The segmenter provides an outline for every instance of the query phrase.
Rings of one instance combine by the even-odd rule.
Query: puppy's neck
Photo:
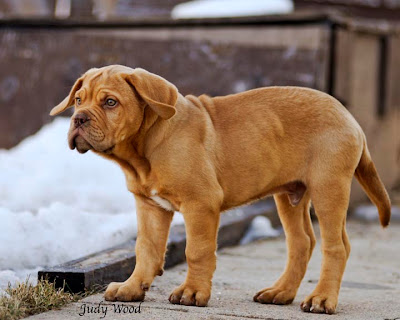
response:
[[[137,132],[115,145],[110,154],[102,155],[118,163],[124,171],[126,173],[133,175],[143,183],[149,175],[151,170],[151,166],[150,159],[151,155],[160,144],[165,137],[168,124],[163,120],[148,107],[146,107],[144,113],[142,124]]]
[[[151,142],[154,138],[154,131],[158,131],[162,130],[163,124],[164,121],[148,106],[144,110],[144,114],[142,123],[138,131],[132,138],[131,143],[134,144],[138,152],[141,156],[146,157],[146,155],[149,151],[148,149],[152,146]]]

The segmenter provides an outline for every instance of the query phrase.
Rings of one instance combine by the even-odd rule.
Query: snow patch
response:
[[[258,216],[253,219],[251,224],[249,228],[243,238],[241,239],[240,244],[244,245],[256,240],[270,238],[278,237],[281,233],[281,231],[274,229],[270,221],[267,217],[262,216]]]
[[[276,14],[286,14],[292,12],[294,8],[293,1],[289,0],[211,0],[196,0],[179,4],[173,8],[171,14],[173,19],[198,18],[221,17],[248,16],[252,16]]]

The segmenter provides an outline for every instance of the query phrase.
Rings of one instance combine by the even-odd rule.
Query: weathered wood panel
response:
[[[350,92],[349,79],[351,57],[352,56],[351,49],[352,33],[339,27],[336,32],[335,58],[334,77],[334,93],[335,97],[339,99],[342,103],[347,104],[349,98]]]
[[[389,110],[397,109],[400,113],[400,91],[399,87],[400,81],[400,35],[394,35],[389,38],[388,51],[388,63],[387,67],[388,71],[388,79],[387,81],[388,85],[387,92],[388,96],[387,99],[387,103]]]

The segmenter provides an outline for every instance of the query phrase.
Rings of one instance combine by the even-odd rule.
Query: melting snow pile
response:
[[[256,216],[253,220],[248,230],[244,236],[241,240],[240,244],[244,245],[256,240],[271,238],[278,237],[282,232],[282,231],[274,229],[270,221],[267,217],[261,216]]]
[[[291,0],[194,0],[196,1],[191,1],[180,4],[174,7],[171,14],[174,19],[195,18],[222,17],[247,16],[267,15],[274,14],[286,14],[292,12],[294,8],[293,1]]]
[[[0,244],[0,288],[4,288],[8,282],[23,281],[28,274],[34,282],[39,268],[59,264],[122,243],[136,235],[135,201],[131,193],[127,191],[124,175],[117,165],[90,152],[82,155],[70,150],[67,145],[67,133],[70,120],[59,118],[52,123],[44,127],[36,134],[28,138],[11,150],[0,150]],[[181,215],[175,214],[174,223],[182,223]]]

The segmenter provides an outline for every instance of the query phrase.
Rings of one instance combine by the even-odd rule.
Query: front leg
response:
[[[146,292],[157,275],[162,275],[167,242],[170,226],[174,213],[161,208],[147,199],[139,196],[135,196],[137,213],[138,230],[135,250],[136,254],[136,266],[131,276],[124,282],[114,282],[110,283],[105,293],[105,299],[108,301],[143,301]]]
[[[219,211],[201,207],[201,205],[191,205],[182,210],[185,222],[187,240],[185,252],[188,266],[188,270],[186,280],[178,287],[173,291],[168,300],[174,304],[181,304],[191,306],[206,306],[211,294],[212,277],[216,267],[217,234],[219,223]]]

